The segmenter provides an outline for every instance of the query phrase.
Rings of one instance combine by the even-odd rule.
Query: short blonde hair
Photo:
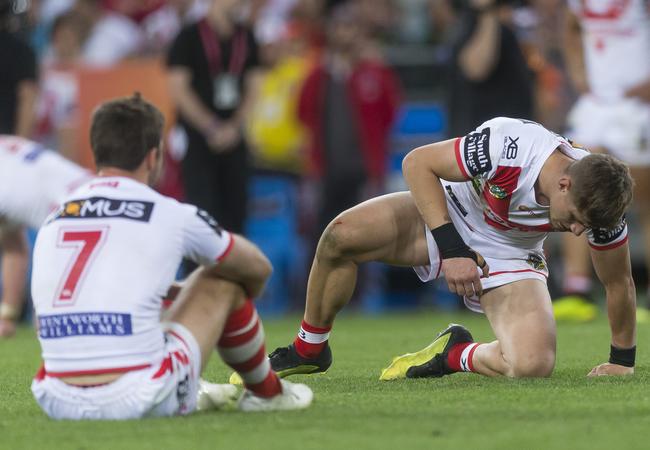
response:
[[[634,184],[628,166],[619,160],[609,155],[599,154],[591,154],[569,165],[567,172],[571,178],[570,196],[580,214],[584,217],[586,224],[592,228],[613,228],[620,220],[632,201]]]

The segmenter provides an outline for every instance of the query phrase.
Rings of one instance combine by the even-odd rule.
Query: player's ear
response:
[[[158,147],[153,147],[147,154],[146,159],[145,157],[146,165],[146,166],[148,170],[152,170],[157,166],[161,151]]]
[[[561,192],[565,192],[569,190],[571,187],[572,182],[571,178],[568,174],[564,174],[559,178],[558,183],[558,188]]]

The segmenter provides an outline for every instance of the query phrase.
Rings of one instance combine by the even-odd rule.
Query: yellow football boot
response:
[[[580,323],[589,322],[595,320],[599,313],[599,310],[597,306],[583,297],[578,295],[572,295],[559,298],[553,302],[553,309],[555,320],[559,322],[567,322]]]
[[[413,353],[408,353],[394,358],[389,366],[382,370],[379,380],[386,381],[407,378],[434,377],[440,377],[452,373],[445,361],[447,353],[453,345],[466,342],[474,342],[470,332],[462,326],[457,324],[450,324],[447,328],[438,334],[432,343],[420,351]]]

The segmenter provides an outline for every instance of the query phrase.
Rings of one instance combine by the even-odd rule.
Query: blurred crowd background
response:
[[[566,116],[576,97],[565,68],[563,25],[567,6],[560,0],[7,0],[0,0],[0,133],[21,135],[33,139],[81,164],[92,168],[88,146],[88,123],[93,108],[102,100],[139,91],[162,109],[167,118],[166,169],[159,191],[205,208],[226,228],[242,233],[258,244],[272,261],[275,271],[265,297],[258,302],[261,312],[274,315],[302,309],[307,275],[318,237],[328,222],[339,212],[363,200],[382,193],[405,189],[400,170],[403,155],[420,145],[465,134],[487,119],[501,115],[532,119],[562,134]],[[432,304],[447,309],[459,308],[459,302],[443,285],[422,285],[409,268],[397,269],[372,264],[365,268],[354,302],[363,311],[374,312]],[[552,268],[551,289],[559,289],[562,273],[559,240],[551,239],[547,248]],[[489,28],[476,12],[488,7],[498,10],[498,24]],[[642,259],[637,246],[632,255],[639,285],[646,285]]]

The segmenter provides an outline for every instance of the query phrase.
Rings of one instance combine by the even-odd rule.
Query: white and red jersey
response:
[[[623,97],[624,91],[650,78],[650,7],[647,0],[569,0],[569,6],[580,21],[582,29],[584,55],[588,80],[591,92],[598,97],[611,100]]]
[[[15,224],[38,228],[43,222],[49,213],[56,209],[63,198],[80,184],[92,176],[89,172],[62,157],[54,152],[44,149],[41,145],[29,140],[14,136],[0,135],[0,219]]]
[[[67,197],[58,210],[50,216],[38,234],[33,259],[32,291],[45,370],[49,376],[66,376],[129,371],[146,367],[162,358],[164,349],[164,331],[160,321],[161,300],[173,282],[180,263],[184,257],[204,266],[214,265],[229,252],[233,241],[232,235],[223,229],[204,211],[161,195],[142,183],[124,177],[99,177],[88,182]]]
[[[548,206],[541,205],[536,201],[535,184],[545,162],[556,149],[576,160],[588,155],[587,151],[573,147],[567,140],[534,122],[524,120],[499,117],[488,121],[466,136],[455,140],[456,161],[469,182],[453,182],[443,181],[449,207],[454,209],[456,217],[460,218],[465,226],[457,227],[468,246],[487,257],[502,259],[527,259],[531,252],[541,255],[543,242],[548,232],[552,231]],[[591,246],[600,249],[608,249],[624,243],[627,237],[627,228],[624,219],[614,230],[588,230],[588,238]]]

